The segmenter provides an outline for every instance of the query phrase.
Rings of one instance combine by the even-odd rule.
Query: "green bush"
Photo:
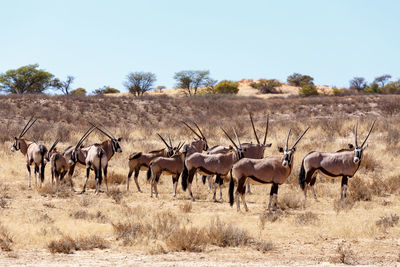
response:
[[[396,82],[391,82],[381,88],[382,92],[387,93],[399,93],[400,91],[400,80]]]
[[[84,96],[87,94],[86,90],[83,88],[79,88],[72,90],[70,93],[71,95]]]
[[[310,84],[305,84],[307,85],[303,85],[299,90],[299,94],[301,97],[305,97],[319,95],[319,94],[316,87],[314,85]]]
[[[287,81],[289,84],[290,85],[294,86],[301,87],[308,84],[309,85],[313,85],[313,77],[312,77],[308,75],[304,75],[297,73],[293,73],[293,74],[287,77]]]
[[[220,94],[237,94],[239,90],[239,84],[236,82],[225,80],[223,80],[216,85],[214,89],[215,93]]]
[[[345,89],[342,89],[334,87],[332,89],[332,94],[335,96],[341,95],[343,94]]]
[[[369,85],[364,91],[368,93],[380,93],[382,91],[378,84],[377,83],[373,83]]]
[[[270,93],[280,93],[280,90],[277,88],[281,86],[281,84],[278,80],[274,79],[266,80],[268,79],[260,79],[259,81],[251,83],[250,86],[254,88],[259,90],[260,92],[265,94]]]

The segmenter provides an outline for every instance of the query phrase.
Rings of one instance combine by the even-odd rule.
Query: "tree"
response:
[[[223,80],[216,85],[214,89],[215,93],[220,94],[237,94],[239,90],[239,83],[227,80]]]
[[[299,96],[304,97],[319,95],[319,94],[315,85],[311,84],[304,84],[299,90]]]
[[[129,74],[128,73],[127,77],[127,81],[124,82],[124,86],[128,89],[130,93],[134,94],[135,96],[139,96],[152,89],[153,85],[156,80],[156,76],[154,73],[148,72],[133,72]]]
[[[391,75],[385,74],[386,75],[379,76],[375,78],[374,83],[375,83],[381,86],[382,87],[384,87],[387,81],[389,81],[392,77]]]
[[[313,81],[314,80],[311,76],[307,75],[303,75],[298,73],[293,73],[293,74],[288,76],[287,79],[287,83],[288,81],[289,85],[300,87],[307,84],[313,85],[314,84]]]
[[[39,68],[39,64],[29,65],[23,66],[17,69],[8,70],[6,73],[0,74],[0,89],[8,93],[16,94],[33,93],[42,93],[46,90],[54,86],[54,75]]]
[[[119,93],[121,92],[117,89],[113,88],[109,86],[104,86],[101,88],[99,88],[94,91],[94,93],[98,95],[103,94],[108,94]]]
[[[366,82],[365,78],[361,77],[355,77],[349,82],[350,84],[350,89],[354,89],[358,91],[364,90],[367,86],[367,82]]]
[[[186,71],[182,71],[175,73],[174,78],[177,82],[177,83],[176,87],[181,89],[185,91],[189,96],[196,95],[199,87],[204,87],[213,86],[216,82],[216,81],[209,77],[210,72],[208,70],[206,71],[202,71],[184,70]]]
[[[71,95],[81,96],[85,96],[87,92],[86,91],[84,88],[79,88],[75,89],[71,91],[70,92]]]
[[[396,81],[398,82],[390,82],[383,87],[382,90],[385,93],[399,93],[400,91],[400,80]]]
[[[70,87],[73,82],[75,78],[72,76],[67,76],[67,77],[66,81],[61,81],[57,78],[56,77],[53,81],[53,87],[60,91],[65,95],[71,94],[70,93]]]
[[[253,82],[249,85],[252,87],[259,90],[260,92],[265,94],[268,93],[280,93],[279,89],[277,88],[281,86],[281,84],[278,80],[274,79],[266,80],[268,79],[260,79],[260,80],[256,82]]]
[[[157,86],[156,90],[157,89],[161,94],[162,90],[166,89],[166,86],[164,86],[160,85],[161,86]]]

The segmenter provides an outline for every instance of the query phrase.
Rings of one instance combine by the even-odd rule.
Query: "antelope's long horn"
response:
[[[26,133],[33,125],[37,120],[38,119],[34,119],[32,122],[33,117],[33,115],[31,118],[25,126],[19,137],[20,138],[22,138]]]
[[[189,126],[186,122],[182,121],[181,122],[189,128],[195,135],[201,139],[202,139],[202,135],[201,137],[195,130],[194,132],[194,129]]]
[[[96,125],[91,122],[89,122],[90,124],[102,133],[111,139],[113,139],[113,137],[111,136]]]
[[[167,147],[167,148],[171,148],[161,135],[157,133],[157,134],[161,139]]]
[[[197,124],[197,123],[194,122],[195,125],[199,132],[203,138],[204,139],[206,139],[200,128]]]
[[[307,127],[307,128],[298,138],[295,142],[293,146],[291,147],[294,148],[297,144],[299,142],[309,129],[311,127]]]
[[[91,133],[95,128],[93,125],[82,137],[77,144],[75,148],[75,151],[83,142]]]
[[[263,145],[265,145],[268,131],[269,123],[269,114],[267,117],[267,121],[265,133],[263,143]]]
[[[178,147],[177,151],[178,151],[182,148],[185,143],[185,141],[179,146]]]
[[[168,137],[171,149],[173,147],[172,142],[169,134]]]
[[[361,146],[362,148],[364,146],[366,142],[370,135],[370,133],[371,133],[376,121],[375,119],[374,122],[373,122],[369,131],[366,137]]]
[[[105,126],[104,124],[99,121],[96,120],[98,124],[100,124],[104,129],[105,130],[107,131],[112,138],[112,139],[116,139],[110,130],[106,127]]]
[[[50,152],[55,148],[58,143],[60,139],[58,138],[53,144],[50,149],[49,152]]]
[[[358,147],[357,132],[358,126],[358,121],[356,122],[355,131],[355,145],[357,149]]]
[[[289,149],[288,148],[288,144],[289,138],[291,132],[291,128],[290,128],[288,133],[285,146],[285,150]]]
[[[258,144],[260,144],[259,138],[258,138],[254,124],[253,120],[252,115],[253,114],[249,113],[252,126],[255,137]]]
[[[235,147],[236,149],[240,149],[238,147],[232,139],[225,130],[221,127],[220,126],[221,129],[228,138],[232,143]]]
[[[236,137],[237,141],[239,145],[239,148],[242,149],[242,147],[239,139],[235,129],[233,126],[232,128]]]

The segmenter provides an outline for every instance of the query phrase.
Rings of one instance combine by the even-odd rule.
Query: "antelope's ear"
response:
[[[118,138],[117,140],[119,143],[122,139],[123,138]]]
[[[295,152],[296,151],[296,147],[292,148],[292,151]]]
[[[363,149],[363,150],[367,148],[368,146],[368,144],[364,146]]]
[[[353,149],[354,148],[353,144],[348,143],[350,144],[348,144],[349,149]]]
[[[15,138],[16,141],[17,139],[17,137],[13,137]]]
[[[278,151],[282,153],[284,152],[284,149],[282,147],[278,147]]]
[[[266,144],[265,147],[271,147],[272,145],[272,143],[268,144]]]
[[[247,151],[247,148],[244,148],[243,151]]]
[[[84,145],[82,144],[81,143],[80,148],[84,148]]]

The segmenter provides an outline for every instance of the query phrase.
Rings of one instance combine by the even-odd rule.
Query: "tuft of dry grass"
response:
[[[192,203],[191,201],[189,202],[185,202],[184,204],[180,205],[180,209],[183,213],[187,213],[191,212],[192,208]]]
[[[319,220],[318,215],[312,212],[308,211],[307,212],[297,215],[296,220],[296,224],[299,225],[315,225]]]
[[[394,227],[394,226],[398,224],[399,220],[399,216],[396,214],[391,214],[393,215],[382,216],[378,221],[377,219],[376,224],[383,232],[387,232],[388,228]]]
[[[95,221],[98,223],[107,223],[109,220],[100,210],[95,213],[96,214],[88,213],[87,211],[83,210],[79,210],[70,214],[70,217],[77,219],[86,220]]]
[[[123,193],[121,191],[118,187],[110,187],[107,193],[108,196],[112,198],[115,202],[115,203],[120,204],[123,197]]]
[[[351,248],[351,244],[346,244],[346,242],[344,241],[339,244],[338,244],[336,249],[337,257],[337,258],[332,261],[335,263],[339,263],[348,265],[352,265],[357,263],[355,254]]]
[[[286,194],[282,194],[282,196],[279,196],[277,201],[278,203],[278,207],[282,210],[294,209],[298,209],[301,207],[302,203],[302,199],[300,195],[295,193],[284,193]]]
[[[51,253],[57,253],[70,254],[75,251],[82,250],[92,250],[96,248],[101,249],[108,248],[108,242],[102,238],[96,235],[85,237],[78,238],[75,240],[69,236],[64,236],[57,240],[53,240],[48,244],[48,248]]]
[[[184,227],[175,230],[167,237],[165,241],[168,247],[172,251],[176,251],[199,252],[203,251],[204,248],[207,243],[205,236],[203,231],[195,227],[190,227],[188,228]]]
[[[116,185],[125,184],[127,179],[126,175],[125,175],[112,171],[110,172],[109,172],[107,176],[107,180],[109,184],[114,184]]]
[[[6,251],[7,252],[12,251],[13,239],[12,235],[10,233],[7,228],[6,228],[2,225],[0,225],[0,247],[2,251]]]
[[[351,178],[349,188],[348,186],[349,197],[356,201],[371,201],[372,199],[372,193],[370,185],[366,182],[362,180],[359,176],[354,176],[356,177]]]
[[[350,197],[348,197],[343,200],[336,199],[334,202],[334,209],[337,214],[341,212],[342,211],[348,211],[352,209],[354,207],[355,203],[354,199]]]
[[[231,224],[227,224],[223,222],[218,218],[212,220],[205,233],[209,241],[208,242],[214,245],[221,247],[234,247],[243,245],[247,245],[252,239],[248,233],[248,232],[238,228]]]

